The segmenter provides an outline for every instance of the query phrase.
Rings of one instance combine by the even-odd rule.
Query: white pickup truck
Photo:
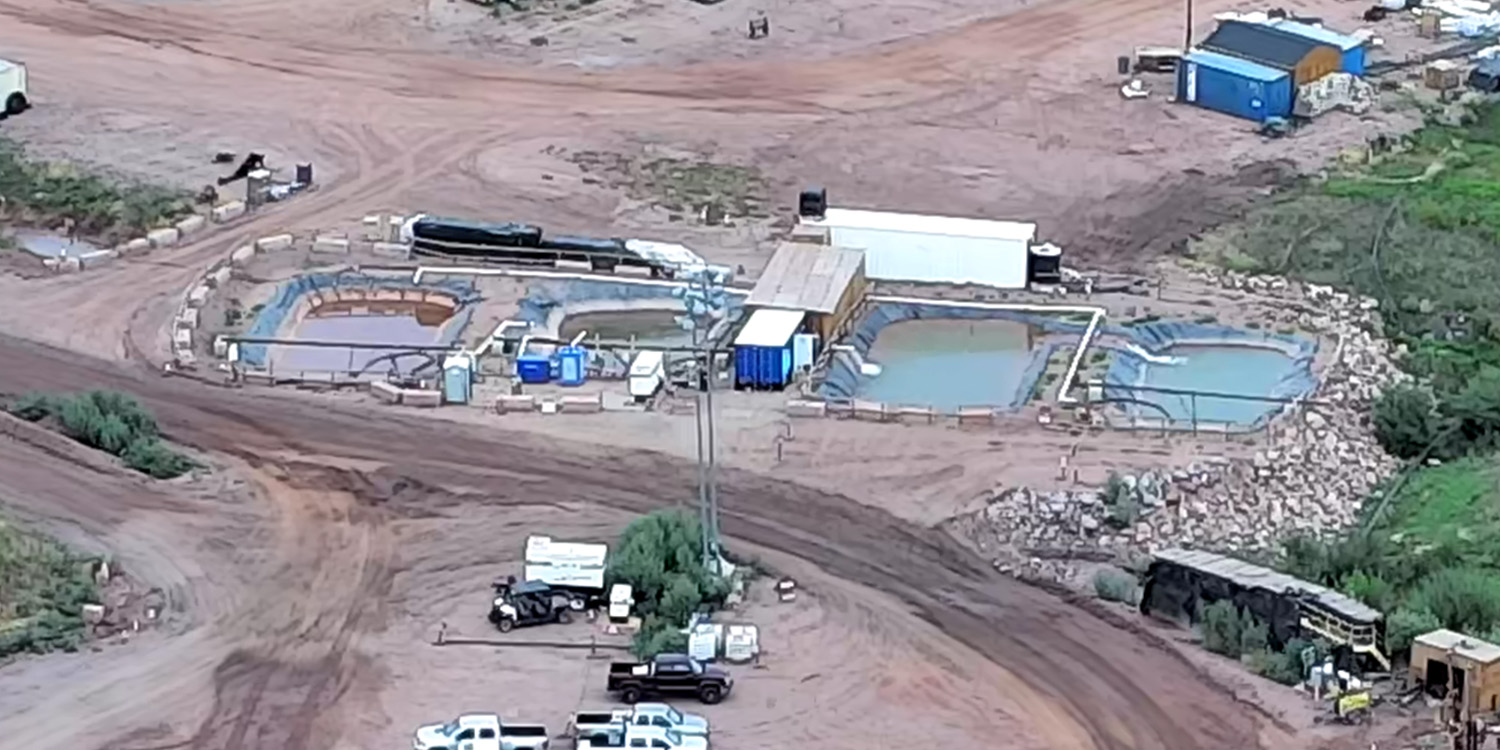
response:
[[[571,722],[571,734],[576,737],[591,734],[617,732],[622,731],[621,727],[652,727],[674,730],[685,736],[708,736],[710,732],[709,721],[704,717],[679,711],[667,703],[638,703],[632,707],[609,710],[585,711],[576,713]]]
[[[650,726],[627,725],[622,723],[610,729],[578,734],[575,746],[576,750],[709,750],[708,737],[684,735],[673,729]]]
[[[24,64],[0,59],[0,119],[23,112],[29,107],[27,70]]]
[[[447,723],[425,725],[417,728],[413,742],[413,750],[548,750],[550,741],[546,727],[542,725],[522,725],[504,724],[497,714],[464,714]]]

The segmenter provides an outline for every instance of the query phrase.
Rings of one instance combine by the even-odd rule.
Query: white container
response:
[[[689,635],[688,652],[691,657],[699,661],[714,661],[719,656],[719,645],[724,629],[722,625],[714,623],[702,623],[693,628]]]
[[[631,363],[628,378],[628,391],[633,400],[639,403],[649,400],[664,384],[664,352],[655,350],[645,350],[638,353]]]
[[[0,114],[16,114],[29,106],[28,80],[26,66],[20,63],[0,59]]]
[[[751,662],[759,653],[758,626],[751,624],[734,624],[728,626],[725,633],[723,651],[726,661],[737,663]]]

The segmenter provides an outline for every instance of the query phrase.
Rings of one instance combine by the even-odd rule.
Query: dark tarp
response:
[[[1238,21],[1223,21],[1212,34],[1198,46],[1203,49],[1231,56],[1281,70],[1293,70],[1311,52],[1321,46],[1329,46],[1289,32],[1265,25]]]

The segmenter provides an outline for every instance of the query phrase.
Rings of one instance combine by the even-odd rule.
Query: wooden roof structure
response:
[[[829,314],[834,313],[847,288],[864,267],[864,253],[859,250],[816,244],[785,242],[780,245],[757,281],[746,302],[749,307],[775,308]]]

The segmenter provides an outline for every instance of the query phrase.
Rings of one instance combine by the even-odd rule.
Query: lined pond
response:
[[[332,302],[319,307],[296,325],[291,338],[312,341],[383,344],[394,348],[323,347],[286,345],[274,346],[273,362],[275,371],[290,374],[295,371],[361,373],[368,369],[371,374],[409,374],[435,359],[439,366],[442,354],[401,353],[401,346],[438,344],[445,324],[454,311],[450,307],[412,302],[361,302]]]
[[[1140,384],[1152,387],[1211,392],[1244,396],[1281,397],[1292,395],[1287,383],[1297,372],[1297,361],[1280,350],[1260,346],[1180,344],[1169,347],[1161,353],[1174,358],[1174,363],[1150,363],[1145,366]],[[1281,407],[1279,402],[1144,392],[1136,392],[1133,397],[1164,407],[1172,419],[1249,424]],[[1142,416],[1161,416],[1152,410],[1140,410]]]
[[[864,359],[880,365],[882,371],[878,376],[862,378],[856,392],[858,398],[895,404],[927,405],[950,411],[960,406],[980,405],[1011,406],[1024,394],[1019,393],[1034,355],[1036,331],[1027,324],[1008,320],[920,319],[895,322],[880,330]]]

